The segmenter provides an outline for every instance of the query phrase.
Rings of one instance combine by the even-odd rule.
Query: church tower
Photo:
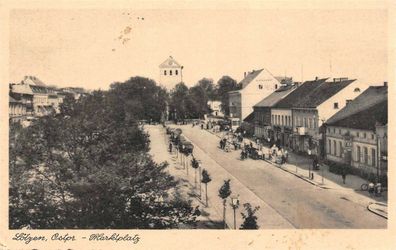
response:
[[[159,81],[160,85],[161,85],[165,87],[169,90],[174,89],[175,85],[183,81],[183,76],[182,72],[183,68],[179,63],[174,60],[172,56],[169,56],[169,58],[165,60],[162,64],[159,65],[160,75],[160,79]]]

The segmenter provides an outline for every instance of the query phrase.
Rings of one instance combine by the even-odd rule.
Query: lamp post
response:
[[[235,230],[236,228],[236,210],[239,206],[239,195],[235,196],[231,196],[231,205],[233,210],[234,228]]]

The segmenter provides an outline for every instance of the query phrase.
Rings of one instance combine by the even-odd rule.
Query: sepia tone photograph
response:
[[[371,229],[375,232],[384,232],[391,225],[388,221],[388,181],[392,171],[388,166],[388,88],[393,89],[394,78],[389,66],[390,13],[386,8],[255,8],[241,2],[234,8],[208,7],[192,8],[187,4],[177,7],[159,7],[59,8],[12,8],[8,13],[8,76],[4,86],[8,108],[3,115],[7,127],[8,141],[4,142],[8,185],[5,190],[8,230],[14,232],[12,240],[26,243],[48,240],[33,237],[44,229],[54,233],[49,239],[63,241],[69,236],[60,230],[79,230],[88,232],[89,241],[129,241],[136,245],[141,239],[140,229],[212,232],[223,232],[308,229],[335,230]],[[103,228],[107,234],[90,234]],[[303,249],[298,243],[288,249]],[[5,246],[0,238],[0,249]],[[251,240],[246,248],[255,244]]]

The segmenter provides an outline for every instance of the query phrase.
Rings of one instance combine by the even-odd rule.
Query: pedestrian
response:
[[[285,164],[287,162],[288,158],[288,153],[287,149],[285,149],[284,154],[285,160]]]
[[[314,171],[317,167],[318,162],[316,158],[313,159],[312,167],[313,165],[313,169]]]
[[[373,182],[370,182],[368,186],[368,190],[371,197],[373,195],[375,190],[375,186]]]
[[[344,170],[342,173],[343,184],[345,184],[346,174]]]
[[[381,188],[382,190],[381,185],[381,184],[379,181],[375,186],[376,195],[379,196],[381,195],[381,190],[382,192]]]

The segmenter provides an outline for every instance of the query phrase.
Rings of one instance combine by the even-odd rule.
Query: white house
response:
[[[238,118],[242,121],[250,114],[253,112],[253,106],[264,98],[272,93],[280,87],[280,82],[267,70],[263,68],[259,70],[254,70],[250,72],[246,73],[244,79],[240,83],[242,89],[235,91],[229,91],[229,98],[230,116]]]
[[[211,100],[209,100],[207,104],[208,104],[208,105],[211,110],[211,115],[220,117],[224,117],[224,113],[221,110],[221,101]]]

